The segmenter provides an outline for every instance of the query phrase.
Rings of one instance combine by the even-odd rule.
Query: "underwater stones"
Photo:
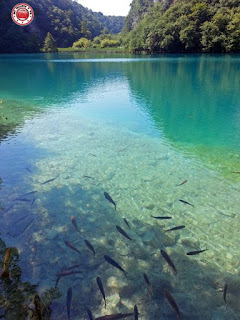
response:
[[[199,240],[198,240],[194,238],[181,238],[180,241],[181,244],[187,247],[193,248],[194,249],[198,249],[200,245]]]
[[[151,203],[148,203],[144,205],[145,208],[149,210],[153,210],[155,206],[155,205]]]
[[[55,229],[51,229],[48,233],[46,237],[48,240],[52,240],[58,235],[58,231]]]
[[[110,289],[118,290],[123,288],[129,285],[126,282],[119,278],[112,276],[108,278],[107,283],[107,287],[112,288]]]
[[[151,230],[147,230],[142,237],[142,241],[146,244],[150,244],[154,242],[155,239],[156,241],[155,237],[155,233],[150,229]]]

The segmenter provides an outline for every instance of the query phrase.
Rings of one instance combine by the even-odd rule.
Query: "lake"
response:
[[[90,308],[95,318],[108,314],[131,313],[136,304],[142,320],[165,319],[177,319],[176,313],[169,305],[163,293],[164,288],[171,293],[178,305],[182,319],[226,320],[239,319],[240,305],[239,213],[240,167],[240,55],[181,55],[141,56],[67,53],[62,54],[0,55],[0,227],[1,237],[7,247],[16,247],[19,253],[23,281],[36,285],[40,296],[57,284],[61,297],[53,301],[51,319],[67,319],[66,301],[68,288],[72,287],[71,319],[88,319],[86,308]],[[106,308],[96,280],[97,276],[101,278],[106,296]],[[105,260],[107,254],[123,268],[126,274]],[[166,252],[175,265],[177,272],[168,264],[161,249]],[[227,308],[223,298],[223,286],[228,283]],[[147,274],[152,287],[153,297],[142,274]],[[85,241],[91,242],[95,252],[95,256]],[[129,239],[119,231],[119,227],[126,232]]]

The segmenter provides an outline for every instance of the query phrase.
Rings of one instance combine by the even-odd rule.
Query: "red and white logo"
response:
[[[13,21],[18,25],[22,26],[26,26],[30,24],[33,21],[34,17],[34,12],[31,6],[25,3],[20,3],[16,5],[13,7],[11,15]]]

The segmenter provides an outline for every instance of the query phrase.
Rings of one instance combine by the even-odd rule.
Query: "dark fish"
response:
[[[41,300],[39,296],[37,295],[35,295],[34,300],[35,310],[37,314],[38,320],[41,320],[42,319],[41,304]]]
[[[34,198],[31,203],[31,208],[35,202],[36,199]]]
[[[93,317],[91,310],[85,306],[86,310],[88,314],[89,320],[94,320]]]
[[[25,168],[28,172],[32,173],[32,172],[29,168]]]
[[[183,203],[191,206],[193,207],[195,206],[190,203],[184,200],[179,199],[179,201]]]
[[[60,278],[63,277],[72,275],[77,274],[84,273],[81,271],[73,271],[65,270],[57,274],[58,279],[60,276]]]
[[[226,284],[224,285],[223,294],[223,298],[225,303],[227,303],[226,298],[227,293],[228,289],[228,284]]]
[[[23,197],[26,196],[31,195],[37,193],[37,191],[33,191],[26,193],[22,195],[18,198],[15,199],[18,200],[18,199]]]
[[[178,307],[177,304],[172,296],[167,289],[165,289],[163,290],[164,294],[164,295],[168,302],[172,308],[176,313],[177,314],[177,318],[180,319],[180,312]]]
[[[68,320],[70,320],[70,311],[71,307],[72,295],[72,287],[70,287],[67,292],[67,301],[66,299],[67,312]]]
[[[167,216],[153,216],[151,215],[152,218],[158,219],[162,220],[161,219],[163,220],[166,219],[170,219],[173,217]]]
[[[42,184],[43,185],[51,182],[55,180],[56,178],[57,177],[50,179],[40,184]]]
[[[124,221],[129,228],[130,229],[131,229],[129,224],[126,218],[123,218]]]
[[[107,255],[104,255],[105,260],[110,264],[123,272],[125,275],[125,277],[127,273],[117,262]]]
[[[83,178],[94,179],[94,178],[90,176],[84,175]]]
[[[15,200],[23,202],[31,202],[31,200],[24,198],[19,198],[15,199]]]
[[[96,157],[98,157],[94,154],[90,154],[91,156]]]
[[[89,249],[93,252],[95,258],[95,251],[92,245],[88,240],[84,240],[85,243]]]
[[[61,278],[64,277],[73,275],[83,273],[82,271],[69,271],[65,270],[57,274],[57,280],[56,278],[55,288],[56,288]]]
[[[175,272],[176,274],[177,272],[177,270],[174,264],[167,253],[165,252],[167,251],[161,250],[161,253],[163,257],[168,264]]]
[[[203,252],[208,250],[209,249],[203,249],[205,250],[192,251],[185,254],[189,255],[196,255]]]
[[[77,224],[76,218],[73,216],[71,216],[71,221],[76,231],[80,233],[80,231]]]
[[[10,208],[4,209],[6,210],[2,213],[5,214],[15,206],[16,205],[13,205],[9,207]]]
[[[133,314],[134,313],[122,314],[124,313],[120,313],[118,314],[107,315],[100,317],[99,317],[94,320],[111,320],[122,319],[126,317],[132,316]]]
[[[146,274],[144,273],[143,272],[143,276],[149,290],[152,296],[153,296],[153,291],[152,286]]]
[[[189,180],[184,180],[183,182],[175,186],[181,186],[187,182]]]
[[[107,192],[104,192],[104,195],[107,200],[115,206],[115,211],[116,209],[116,204],[111,197]]]
[[[116,227],[117,231],[125,237],[130,240],[132,240],[132,238],[130,238],[127,234],[120,226],[116,225]]]
[[[233,172],[231,173],[240,174],[240,172]]]
[[[186,227],[183,225],[175,227],[174,227],[170,229],[164,231],[166,232],[178,230],[180,230]]]
[[[138,309],[136,304],[134,307],[134,320],[138,320],[138,318],[139,314]]]
[[[80,255],[81,253],[81,252],[69,242],[68,241],[64,241],[65,245],[67,246],[71,249],[79,253]]]
[[[96,280],[100,291],[102,295],[105,302],[105,310],[106,308],[106,301],[105,294],[102,282],[99,276],[98,278],[97,276]]]
[[[78,265],[73,265],[69,267],[63,269],[63,271],[66,271],[78,268],[82,266],[82,264],[76,264]]]

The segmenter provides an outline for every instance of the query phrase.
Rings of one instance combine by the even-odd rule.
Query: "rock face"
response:
[[[133,0],[131,4],[131,8],[128,15],[125,20],[125,23],[123,29],[126,33],[130,31],[134,28],[136,24],[140,22],[149,9],[153,7],[155,3],[159,2],[163,3],[164,7],[167,8],[171,6],[176,0]]]

